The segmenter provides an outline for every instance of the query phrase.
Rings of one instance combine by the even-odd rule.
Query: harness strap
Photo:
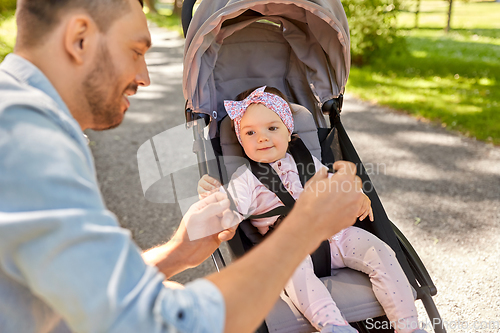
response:
[[[298,172],[302,186],[305,187],[306,182],[313,177],[316,172],[314,161],[310,152],[304,143],[297,134],[293,134],[292,139],[289,143],[288,151],[292,156],[297,166]]]
[[[283,217],[287,215],[295,203],[295,201],[288,191],[284,187],[278,175],[272,167],[266,163],[262,164],[250,160],[251,170],[258,180],[278,196],[285,206],[279,206],[265,213],[257,215],[252,215],[240,224],[241,227],[246,236],[255,244],[260,243],[265,237],[258,232],[256,228],[252,226],[249,220],[254,219],[275,216],[279,216],[277,222]],[[316,173],[314,161],[310,152],[298,135],[293,134],[292,139],[289,144],[288,150],[294,159],[296,163],[302,186],[305,187],[305,183]],[[330,246],[328,240],[324,240],[321,244],[311,255],[315,274],[319,277],[330,276],[331,272],[330,261]],[[266,235],[270,234],[274,228],[271,228]]]
[[[279,206],[267,212],[261,214],[253,215],[249,216],[248,219],[254,219],[265,218],[275,216],[287,216],[291,209],[291,208],[284,206]]]
[[[256,177],[267,189],[276,194],[286,207],[292,208],[295,202],[295,200],[291,195],[285,188],[281,180],[275,170],[267,163],[260,163],[250,160],[251,171]]]
[[[289,192],[287,191],[275,170],[267,163],[259,163],[249,159],[252,172],[256,177],[264,186],[277,195],[279,199],[283,202],[284,206],[277,207],[263,214],[249,216],[248,219],[254,219],[275,216],[286,216],[293,207],[295,203],[295,200]],[[315,168],[314,161],[311,154],[303,142],[297,134],[293,134],[290,143],[289,141],[288,151],[293,157],[297,167],[302,186],[304,187],[306,182],[315,174]]]

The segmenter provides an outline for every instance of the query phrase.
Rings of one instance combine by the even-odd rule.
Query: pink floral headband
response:
[[[294,126],[292,113],[288,104],[284,99],[274,94],[265,92],[266,85],[255,90],[247,97],[241,101],[224,100],[224,105],[228,115],[235,122],[235,131],[238,139],[241,145],[240,126],[241,120],[248,107],[252,104],[262,104],[277,114],[281,119],[291,134],[293,132]]]

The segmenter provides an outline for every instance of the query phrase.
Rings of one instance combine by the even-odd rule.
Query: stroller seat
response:
[[[373,293],[371,282],[366,274],[347,268],[331,269],[331,276],[320,278],[330,292],[334,300],[348,322],[356,322],[371,318],[379,317],[384,315],[384,311]],[[286,294],[283,292],[272,310],[266,318],[266,322],[269,332],[312,332],[316,331],[305,317],[296,308]],[[312,155],[321,160],[321,148],[315,123],[312,115],[305,107],[291,103],[295,127],[294,133],[298,134]],[[231,126],[231,120],[227,116],[220,123],[220,143],[228,179],[244,161],[242,148],[238,141],[235,133]],[[238,257],[242,254],[232,252],[233,257]],[[415,298],[417,292],[413,291]],[[228,183],[226,178],[223,183]]]
[[[366,194],[371,200],[375,221],[357,221],[355,225],[375,235],[391,247],[417,296],[423,303],[431,321],[439,323],[433,327],[436,333],[446,333],[445,328],[432,297],[437,290],[425,267],[409,242],[388,217],[366,170],[340,120],[343,98],[350,68],[350,39],[347,19],[340,0],[279,0],[271,2],[264,0],[203,0],[193,16],[194,0],[183,0],[182,20],[186,39],[184,57],[183,90],[187,102],[184,109],[187,125],[192,126],[195,141],[193,147],[198,159],[200,176],[207,173],[226,183],[236,169],[246,161],[226,114],[223,102],[252,87],[267,85],[275,87],[284,93],[292,103],[303,105],[306,109],[293,106],[297,111],[294,117],[297,132],[311,153],[328,166],[340,159],[354,163]],[[384,312],[374,297],[368,277],[362,273],[347,269],[336,271],[330,277],[329,248],[325,242],[311,255],[317,276],[325,277],[323,281],[349,322],[361,332],[382,332],[364,322],[351,322],[371,318],[387,326],[388,318],[373,318]],[[314,330],[283,294],[259,332],[309,332]],[[235,257],[242,256],[254,243],[243,232],[246,221],[243,221],[229,244]],[[217,269],[225,266],[224,257],[217,249],[212,256]],[[316,266],[315,256],[321,264]],[[328,122],[323,115],[328,115]]]

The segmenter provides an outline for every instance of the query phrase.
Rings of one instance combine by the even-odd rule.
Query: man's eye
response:
[[[143,53],[140,52],[136,50],[133,51],[139,56],[143,56]]]

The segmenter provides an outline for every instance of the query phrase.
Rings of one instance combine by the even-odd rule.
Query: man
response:
[[[330,180],[325,173],[316,174],[294,209],[277,231],[249,254],[221,272],[189,284],[183,289],[165,288],[162,282],[174,274],[199,264],[215,250],[221,242],[234,236],[234,228],[190,243],[184,223],[212,220],[228,225],[235,217],[229,209],[229,202],[223,194],[215,193],[191,207],[171,241],[142,255],[127,231],[119,227],[114,215],[105,209],[96,180],[93,161],[82,131],[87,128],[106,129],[119,125],[129,105],[127,97],[134,94],[139,86],[147,86],[150,82],[143,54],[150,48],[150,37],[140,0],[19,0],[17,13],[18,33],[15,51],[0,64],[0,333],[65,331],[86,332],[252,332],[271,308],[295,267],[326,238],[353,223],[361,207],[360,181],[348,163],[337,163],[338,172]],[[335,191],[340,183],[344,192]]]

